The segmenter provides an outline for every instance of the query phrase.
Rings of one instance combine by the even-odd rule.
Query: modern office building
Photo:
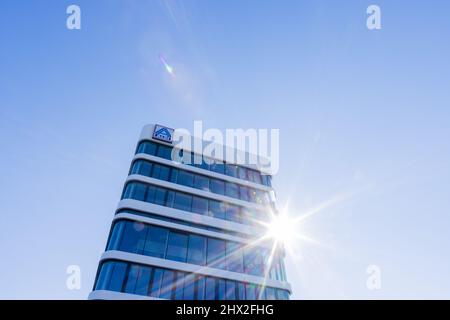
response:
[[[275,209],[274,196],[270,177],[253,166],[236,165],[208,158],[193,164],[172,161],[174,130],[158,125],[148,125],[143,128],[123,191],[112,224],[105,251],[101,257],[93,289],[88,299],[163,299],[220,300],[289,299],[291,288],[286,278],[283,247],[279,244],[275,249],[273,239],[260,240],[268,230],[259,222],[268,220]],[[184,149],[183,157],[200,156],[191,150]]]

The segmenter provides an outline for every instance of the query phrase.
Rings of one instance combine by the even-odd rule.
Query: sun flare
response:
[[[295,221],[285,214],[281,214],[272,217],[272,221],[267,225],[268,230],[267,235],[268,237],[273,239],[277,242],[285,244],[289,244],[294,240],[296,233],[295,229],[296,225]]]

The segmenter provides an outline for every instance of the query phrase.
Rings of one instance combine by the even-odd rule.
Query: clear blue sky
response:
[[[141,127],[154,121],[174,127],[192,128],[193,120],[203,120],[206,127],[227,128],[281,128],[281,168],[274,180],[280,206],[289,201],[293,216],[347,193],[354,194],[305,220],[300,232],[318,241],[320,245],[300,243],[295,256],[288,258],[288,276],[294,290],[293,298],[450,298],[450,142],[450,4],[446,1],[230,1],[21,1],[5,0],[0,2],[0,225],[0,298],[85,299],[92,288],[93,280]],[[374,2],[382,9],[382,31],[369,31],[366,27],[366,7]],[[82,268],[82,290],[71,291],[66,288],[66,266],[76,264]],[[78,3],[82,12],[82,30],[66,30],[66,6]],[[382,290],[371,291],[366,288],[366,268],[373,263],[382,269]],[[162,53],[178,75],[175,81],[166,73],[157,56]]]

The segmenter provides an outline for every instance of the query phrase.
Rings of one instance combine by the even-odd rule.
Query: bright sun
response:
[[[296,224],[294,220],[289,218],[286,214],[281,214],[273,217],[273,218],[270,224],[268,224],[268,237],[272,238],[279,242],[286,244],[288,244],[292,241],[295,236],[296,231],[295,230],[295,224]]]

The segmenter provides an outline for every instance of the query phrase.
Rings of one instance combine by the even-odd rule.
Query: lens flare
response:
[[[276,215],[272,217],[272,221],[267,225],[267,236],[274,239],[276,241],[284,244],[288,244],[292,242],[296,236],[296,229],[295,231],[296,224],[293,219],[289,218],[286,214],[279,214],[281,215]]]
[[[172,76],[174,76],[174,72],[173,67],[169,65],[164,57],[160,54],[159,57],[160,62],[161,62],[168,73]]]

